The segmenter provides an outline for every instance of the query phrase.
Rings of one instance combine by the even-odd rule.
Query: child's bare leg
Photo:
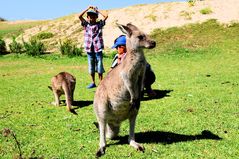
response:
[[[91,75],[92,83],[96,84],[95,83],[95,73],[92,73]]]
[[[103,74],[102,73],[100,74],[101,73],[98,74],[99,78],[100,82],[101,82],[103,78]]]

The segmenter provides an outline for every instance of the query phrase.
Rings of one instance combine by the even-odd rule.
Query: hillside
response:
[[[6,21],[4,18],[0,17],[0,23],[2,21]]]
[[[147,149],[144,153],[138,152],[129,146],[127,140],[129,133],[128,122],[122,123],[120,134],[115,140],[107,140],[108,145],[106,153],[103,159],[122,158],[138,159],[149,158],[154,158],[209,159],[213,158],[226,159],[238,158],[239,141],[238,130],[239,116],[239,68],[239,46],[239,23],[225,27],[212,20],[199,24],[194,24],[183,27],[175,27],[163,30],[159,29],[154,30],[151,36],[157,43],[157,47],[150,50],[145,50],[146,57],[156,76],[156,80],[152,87],[158,95],[152,100],[145,95],[142,99],[136,127],[135,139]],[[93,101],[95,94],[95,87],[91,90],[85,89],[91,80],[88,72],[87,56],[70,58],[56,54],[49,54],[33,58],[25,54],[8,54],[0,57],[0,101],[1,105],[0,110],[0,158],[6,159],[17,158],[22,151],[22,158],[29,159],[61,159],[94,158],[99,142],[99,133],[95,125],[96,118],[93,109]],[[77,116],[67,112],[63,102],[59,108],[50,104],[54,97],[47,87],[52,77],[61,71],[67,71],[74,75],[77,80],[74,96],[75,101],[74,108],[78,114]],[[104,66],[107,73],[110,69],[112,58],[108,56],[104,60]],[[96,85],[100,84],[98,78],[96,78]],[[21,152],[16,148],[17,144],[21,148]],[[60,100],[65,100],[64,95]]]
[[[191,5],[187,2],[175,2],[167,3],[149,4],[132,6],[125,8],[115,9],[107,11],[109,15],[106,25],[104,29],[104,38],[106,47],[110,47],[113,41],[118,35],[122,34],[116,26],[116,22],[122,24],[126,24],[130,22],[134,24],[144,31],[148,33],[157,28],[165,28],[177,26],[181,26],[190,23],[194,23],[201,22],[205,21],[209,19],[217,19],[221,23],[228,24],[231,22],[239,21],[239,5],[238,0],[205,0],[203,1],[198,1],[193,5]],[[65,17],[59,18],[43,24],[24,31],[23,35],[18,36],[20,40],[22,37],[27,41],[30,37],[42,32],[50,32],[54,34],[52,38],[44,40],[50,50],[53,51],[57,48],[59,40],[67,38],[72,39],[75,41],[78,41],[78,45],[81,46],[83,41],[83,31],[76,13]],[[9,43],[11,39],[7,39],[7,43]]]

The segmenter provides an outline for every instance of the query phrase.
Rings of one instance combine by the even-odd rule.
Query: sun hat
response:
[[[112,47],[112,49],[118,47],[120,45],[126,45],[126,36],[124,35],[123,35],[119,36],[119,37],[115,39],[114,44]]]
[[[87,15],[90,14],[94,14],[98,15],[98,12],[92,9],[90,9],[87,11]]]

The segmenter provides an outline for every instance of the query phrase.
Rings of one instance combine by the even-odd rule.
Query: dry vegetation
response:
[[[122,34],[115,24],[116,23],[127,24],[125,23],[131,22],[143,30],[148,33],[152,32],[155,28],[165,28],[184,25],[190,23],[203,22],[209,19],[217,19],[221,23],[229,23],[232,21],[239,21],[239,14],[238,10],[239,6],[238,0],[230,0],[226,1],[222,0],[205,0],[203,1],[196,1],[192,6],[187,2],[175,2],[167,3],[149,4],[132,6],[125,8],[116,9],[107,11],[110,14],[104,29],[104,38],[106,47],[110,47],[113,41],[118,35]],[[23,39],[27,40],[31,37],[41,32],[49,32],[55,35],[51,38],[44,40],[51,50],[50,51],[56,50],[57,45],[60,40],[71,39],[75,41],[79,41],[78,45],[82,47],[83,37],[83,30],[77,17],[77,13],[69,16],[62,17],[44,24],[28,29],[24,31],[23,36],[19,36],[19,40]],[[202,10],[205,10],[205,8],[210,8],[210,14],[202,14]],[[10,39],[6,40],[6,42],[9,43]]]

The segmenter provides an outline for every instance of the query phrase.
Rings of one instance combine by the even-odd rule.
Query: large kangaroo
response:
[[[129,132],[129,144],[138,150],[144,151],[144,147],[135,141],[134,131],[136,118],[139,110],[140,104],[141,91],[143,90],[143,83],[146,65],[146,61],[142,49],[146,48],[150,49],[155,47],[156,45],[155,41],[152,40],[135,26],[129,23],[126,26],[122,25],[118,25],[122,32],[127,35],[126,45],[127,49],[127,54],[125,58],[120,65],[119,65],[107,74],[107,75],[101,82],[96,91],[94,99],[94,109],[99,124],[100,138],[100,147],[96,154],[97,158],[101,156],[105,153],[106,145],[106,137],[113,138],[117,136],[119,132],[121,122],[129,118],[129,123],[130,127]]]
[[[76,78],[72,75],[70,73],[64,72],[60,72],[60,73],[53,77],[52,76],[51,82],[51,86],[48,86],[53,92],[55,99],[54,105],[59,106],[60,104],[60,96],[63,94],[65,94],[66,100],[67,110],[73,113],[73,114],[77,114],[72,107],[74,93],[76,81]]]

